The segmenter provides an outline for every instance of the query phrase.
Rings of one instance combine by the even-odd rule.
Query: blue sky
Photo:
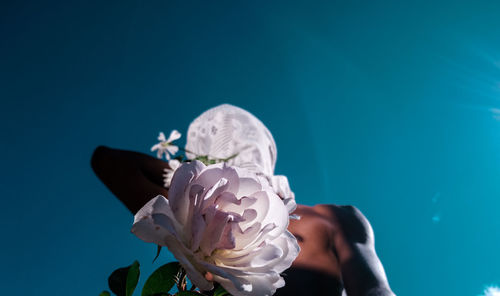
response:
[[[146,274],[172,257],[166,252],[157,263],[151,264],[156,249],[130,235],[131,215],[94,176],[88,163],[93,150],[98,144],[148,153],[159,131],[177,129],[184,133],[190,121],[206,109],[225,102],[248,109],[262,120],[272,132],[278,145],[277,173],[288,175],[299,202],[307,204],[326,203],[353,204],[362,210],[374,225],[377,248],[395,293],[402,295],[478,295],[486,284],[500,284],[499,228],[500,186],[500,122],[497,114],[500,107],[500,5],[494,1],[449,1],[416,3],[357,1],[220,1],[215,4],[204,1],[20,1],[0,4],[0,98],[2,178],[0,184],[4,222],[1,259],[5,266],[1,273],[4,294],[96,295],[106,287],[106,278],[113,269],[139,259]]]

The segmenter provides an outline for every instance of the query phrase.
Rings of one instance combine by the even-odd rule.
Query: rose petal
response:
[[[244,197],[239,199],[232,194],[225,193],[220,195],[216,202],[220,209],[227,212],[235,212],[239,214],[244,214],[241,212],[249,208],[253,209],[253,205],[257,202],[257,198],[253,197]]]
[[[256,246],[261,244],[266,237],[272,230],[277,227],[273,224],[268,224],[263,227],[262,228],[261,223],[257,222],[242,231],[239,224],[233,224],[233,234],[235,238],[235,250],[249,249],[250,250]]]
[[[206,256],[210,256],[218,243],[222,240],[224,244],[229,244],[234,248],[234,240],[231,233],[232,232],[224,231],[226,227],[231,225],[228,225],[229,220],[229,216],[227,213],[220,211],[216,211],[215,215],[212,220],[207,226],[200,247],[202,251]],[[226,237],[222,236],[226,233]]]
[[[245,290],[249,291],[251,286],[249,282],[244,280],[241,276],[246,274],[245,272],[237,270],[231,270],[231,272],[226,271],[227,269],[223,267],[217,266],[204,262],[200,262],[206,270],[212,273],[215,280],[221,284],[232,296],[246,295],[241,293],[245,291]]]
[[[242,197],[251,195],[252,193],[263,190],[261,184],[254,179],[250,178],[241,178],[240,180],[239,189],[237,193],[237,195]]]
[[[202,186],[205,188],[210,188],[216,184],[219,180],[223,178],[227,180],[227,187],[226,191],[235,194],[237,194],[239,186],[239,178],[236,170],[223,164],[216,164],[210,166],[200,174],[198,178],[193,182]]]
[[[194,285],[203,290],[209,290],[213,289],[213,284],[207,280],[204,276],[204,272],[200,265],[196,264],[197,262],[192,253],[188,250],[174,237],[170,236],[171,237],[166,237],[166,244],[168,248],[183,267],[186,271],[187,275]],[[185,255],[188,254],[188,256]]]
[[[204,202],[204,206],[202,207],[206,207],[214,204],[217,198],[222,194],[232,194],[228,192],[223,192],[227,190],[228,186],[228,180],[224,178],[221,178],[220,180],[216,182],[217,183],[210,188],[209,188],[203,198]]]
[[[283,233],[286,229],[288,225],[289,221],[289,216],[288,212],[283,203],[278,196],[270,192],[260,192],[253,195],[259,202],[259,198],[266,202],[261,204],[260,205],[258,201],[253,207],[257,212],[260,215],[260,213],[265,213],[265,215],[261,221],[261,225],[273,224],[277,227],[271,231],[268,235],[273,238],[278,236]],[[263,204],[267,206],[267,208],[262,208]],[[255,220],[260,221],[259,217]],[[257,208],[258,205],[261,208]]]
[[[180,224],[185,225],[187,221],[187,217],[189,204],[189,198],[185,197],[186,193],[185,192],[191,180],[197,176],[199,172],[205,168],[204,164],[196,160],[189,163],[183,163],[175,172],[173,176],[169,190],[169,199],[171,208],[177,220]]]
[[[137,212],[134,218],[134,224],[131,230],[136,236],[145,241],[155,243],[155,244],[165,246],[164,237],[167,235],[176,235],[179,227],[175,220],[174,215],[170,208],[168,200],[160,195],[149,201],[143,208],[142,208]]]
[[[231,295],[238,296],[254,296],[271,295],[275,293],[276,289],[284,286],[284,282],[281,276],[277,272],[261,273],[251,273],[240,270],[206,264],[203,266],[214,275],[214,279],[222,285]]]

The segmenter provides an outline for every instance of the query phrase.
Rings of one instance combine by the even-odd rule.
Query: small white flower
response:
[[[175,159],[172,159],[168,161],[169,168],[164,168],[164,175],[163,173],[164,181],[164,186],[167,188],[169,188],[171,183],[172,178],[176,169],[180,166],[181,162],[179,160]]]
[[[161,159],[163,154],[165,154],[165,158],[170,161],[170,155],[173,155],[177,153],[179,149],[177,145],[172,145],[172,142],[180,138],[182,136],[181,135],[177,130],[173,130],[170,134],[167,140],[165,137],[165,134],[162,132],[159,133],[158,139],[160,142],[152,146],[151,151],[157,151],[157,157]]]

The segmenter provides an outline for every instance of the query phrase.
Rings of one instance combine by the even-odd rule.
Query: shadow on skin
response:
[[[285,286],[277,290],[274,296],[283,296],[326,295],[331,296],[342,295],[342,291],[343,287],[340,281],[335,277],[327,273],[310,269],[296,267],[292,267],[281,274],[285,280]]]

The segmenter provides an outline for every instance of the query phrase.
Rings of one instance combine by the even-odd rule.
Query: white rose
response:
[[[299,247],[295,238],[287,229],[289,220],[287,208],[273,190],[266,179],[242,169],[221,164],[206,166],[198,161],[183,164],[175,171],[169,190],[169,200],[162,196],[158,196],[149,202],[136,214],[132,232],[142,240],[167,247],[184,267],[190,280],[203,291],[213,289],[213,284],[205,279],[204,274],[209,271],[219,283],[232,295],[271,295],[285,283],[280,274],[291,265],[298,254]]]

